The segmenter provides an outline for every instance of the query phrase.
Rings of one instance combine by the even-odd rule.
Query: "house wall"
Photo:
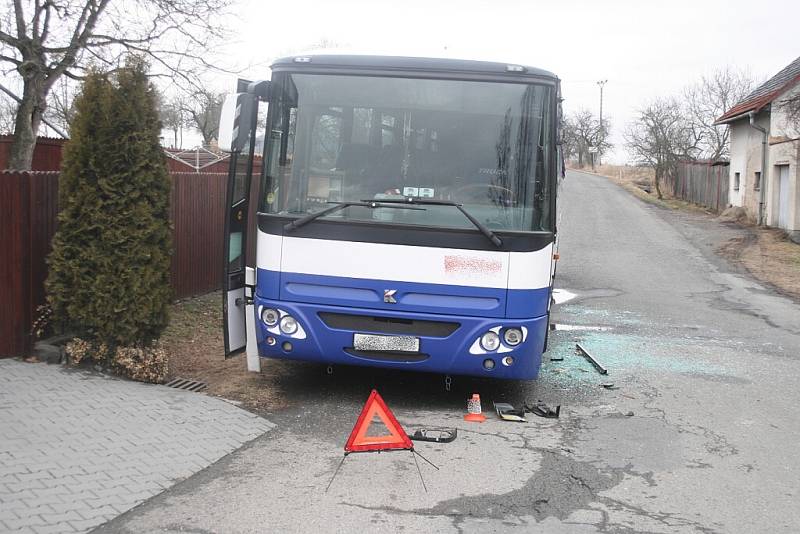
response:
[[[753,221],[757,221],[760,198],[760,191],[755,189],[755,172],[761,172],[762,133],[750,126],[748,118],[744,118],[730,124],[731,132],[729,201],[731,205],[744,207],[749,218]],[[770,126],[770,112],[763,112],[756,115],[756,124],[766,129]],[[734,189],[736,172],[740,173],[740,183],[738,191]]]
[[[767,210],[767,223],[772,226],[779,226],[779,173],[781,165],[788,165],[789,173],[788,194],[789,198],[788,209],[788,223],[783,227],[795,241],[800,242],[800,168],[797,164],[800,160],[800,128],[788,120],[783,102],[789,98],[800,93],[800,84],[777,98],[772,105],[770,124],[769,158],[769,165],[770,173],[767,193],[769,198]]]

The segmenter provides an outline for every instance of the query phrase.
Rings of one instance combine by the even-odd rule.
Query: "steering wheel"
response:
[[[503,186],[492,184],[470,184],[459,187],[452,191],[452,196],[457,199],[469,198],[476,199],[481,198],[473,192],[478,191],[487,190],[488,198],[493,198],[492,192],[496,192],[499,199],[505,199],[503,204],[509,206],[516,205],[516,196],[513,191]]]

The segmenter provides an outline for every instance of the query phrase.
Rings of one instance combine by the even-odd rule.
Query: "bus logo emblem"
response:
[[[395,296],[397,291],[396,289],[385,289],[384,292],[384,303],[393,303],[391,304],[397,303]]]

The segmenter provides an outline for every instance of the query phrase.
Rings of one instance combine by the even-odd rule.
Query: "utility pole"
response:
[[[604,86],[609,80],[605,79],[603,80],[597,81],[597,84],[600,88],[600,108],[599,115],[600,129],[600,133],[603,139],[605,136],[605,130],[603,120],[603,94]],[[598,146],[597,159],[600,165],[600,154]]]

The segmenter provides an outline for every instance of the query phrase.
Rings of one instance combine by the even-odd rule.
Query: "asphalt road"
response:
[[[713,254],[714,244],[725,238],[726,228],[643,203],[603,178],[570,172],[562,187],[561,252],[557,286],[577,295],[554,310],[555,321],[569,328],[552,333],[550,356],[563,356],[564,361],[547,361],[539,380],[527,384],[456,378],[448,393],[442,377],[339,368],[329,377],[321,366],[297,365],[272,385],[287,398],[287,409],[267,415],[277,428],[212,466],[100,528],[99,532],[189,531],[198,532],[701,532],[800,532],[800,457],[796,454],[800,425],[796,412],[800,404],[800,306],[738,272]],[[417,449],[439,467],[438,471],[420,461],[426,493],[409,452],[350,455],[327,493],[325,489],[342,457],[342,448],[370,388],[377,387],[407,430],[434,425],[457,426],[460,436],[451,444],[420,444]],[[465,397],[479,391],[488,410],[492,399],[517,404],[538,399],[563,406],[560,420],[530,417],[527,423],[508,423],[491,418],[481,425],[462,421]],[[611,372],[604,378],[573,351],[576,341],[585,345]],[[604,389],[602,382],[613,382],[618,389]]]

